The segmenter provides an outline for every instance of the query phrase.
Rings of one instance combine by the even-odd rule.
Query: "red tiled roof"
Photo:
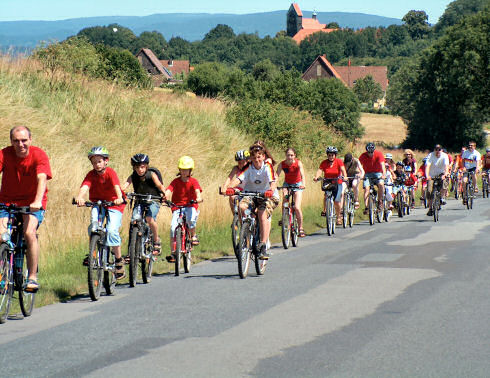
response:
[[[323,29],[326,27],[326,24],[321,24],[317,19],[309,18],[303,18],[302,21],[302,25],[303,29],[312,29],[316,30]]]
[[[162,66],[169,70],[172,74],[172,75],[176,75],[182,73],[188,74],[190,71],[190,65],[189,60],[162,60],[160,61],[162,65]]]
[[[299,6],[297,3],[294,3],[292,4],[298,16],[302,17],[303,16]]]
[[[298,44],[309,36],[313,34],[318,32],[322,32],[329,33],[340,29],[327,29],[323,28],[321,29],[302,29],[297,32],[292,38]]]
[[[142,48],[138,54],[137,55],[142,52],[145,54],[157,70],[167,78],[171,78],[171,73],[166,69],[163,66],[156,56],[154,54],[152,50],[147,48]]]
[[[385,66],[334,66],[334,68],[343,79],[343,80],[348,86],[352,88],[356,80],[371,75],[375,81],[379,83],[383,91],[387,91],[386,90],[388,86],[387,67]]]
[[[337,71],[331,64],[324,55],[322,56],[318,56],[312,63],[308,68],[303,75],[307,73],[317,60],[320,62],[327,71],[329,71],[332,76],[340,80],[343,84],[347,86],[346,82],[344,81],[342,77]]]

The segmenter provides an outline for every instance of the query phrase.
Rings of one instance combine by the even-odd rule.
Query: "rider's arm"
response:
[[[195,191],[196,197],[196,202],[201,203],[203,201],[201,195],[201,191],[200,189],[196,189]]]
[[[78,194],[76,198],[76,201],[79,206],[83,206],[85,203],[85,198],[90,189],[88,185],[82,185],[79,190]]]
[[[346,179],[347,181],[347,173],[345,167],[346,166],[342,166],[340,167],[341,169],[341,173],[345,181]]]
[[[358,159],[358,162],[359,174],[361,178],[364,177],[365,173],[364,169],[361,162]]]
[[[239,177],[235,177],[225,188],[226,189],[231,187],[231,188],[235,187],[241,183],[240,179],[237,178]]]
[[[298,166],[300,170],[301,180],[302,181],[304,189],[306,186],[306,180],[305,176],[304,169],[303,165],[301,161],[298,161]]]
[[[122,204],[124,201],[122,195],[122,191],[120,186],[118,185],[114,185],[115,193],[116,191],[117,198],[118,199],[114,200],[114,204],[117,205]]]
[[[36,211],[41,209],[42,207],[42,199],[46,190],[47,182],[47,175],[44,173],[38,173],[37,176],[37,188],[35,198],[33,202],[30,205],[31,210]]]
[[[429,174],[429,170],[430,170],[431,163],[427,161],[426,163],[425,172],[425,176],[427,180],[430,180],[431,178]]]
[[[320,177],[322,174],[322,169],[318,169],[313,179],[314,181],[318,181]]]
[[[162,194],[163,193],[165,192],[165,188],[162,183],[159,179],[155,172],[151,172],[151,176],[153,181],[155,185],[159,190]]]
[[[122,191],[126,191],[126,189],[132,184],[132,180],[130,175],[127,180],[122,184],[121,189]]]
[[[381,163],[382,173],[382,178],[385,179],[386,179],[386,169],[384,161]]]
[[[231,182],[235,176],[236,175],[237,167],[238,166],[234,166],[230,172],[223,186],[224,189],[228,188]]]
[[[282,164],[278,164],[278,167],[276,171],[276,174],[279,178],[281,171],[282,173]]]

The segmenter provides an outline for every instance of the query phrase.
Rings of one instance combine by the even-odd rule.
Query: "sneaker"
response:
[[[447,203],[445,199],[441,199],[441,201],[440,201],[442,205],[446,205],[446,203]]]
[[[259,259],[262,260],[268,260],[270,255],[267,252],[267,247],[265,243],[260,243],[259,254]]]
[[[166,257],[167,262],[171,263],[175,263],[176,259],[175,255],[173,254],[171,254],[167,256]]]
[[[427,216],[433,216],[433,214],[432,210],[429,210],[427,214]]]

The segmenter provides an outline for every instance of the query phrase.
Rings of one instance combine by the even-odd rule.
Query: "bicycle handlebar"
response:
[[[188,207],[193,206],[193,205],[198,203],[197,201],[193,200],[192,199],[189,203],[182,205],[177,205],[171,201],[168,200],[164,202],[165,205],[169,207],[174,207],[179,208],[179,209]]]
[[[260,192],[251,192],[241,191],[235,188],[231,188],[235,190],[235,193],[232,195],[237,195],[243,197],[247,196],[248,197],[260,197],[265,198],[265,194]],[[219,187],[219,195],[230,196],[225,193],[227,192],[222,192],[221,187]]]
[[[11,204],[7,205],[7,204],[0,203],[0,210],[5,210],[9,212],[27,215],[31,215],[35,213],[31,211],[30,206],[18,206],[15,204]],[[44,210],[42,207],[40,210]]]
[[[99,200],[95,202],[87,201],[86,200],[83,206],[87,207],[104,206],[102,207],[119,206],[112,201]],[[78,204],[75,199],[76,198],[72,198],[72,204],[78,206]],[[125,201],[121,204],[126,204],[126,201]]]
[[[159,201],[160,202],[164,202],[163,197],[159,196],[155,196],[150,194],[128,193],[127,192],[126,197],[130,199],[151,201],[155,202]]]

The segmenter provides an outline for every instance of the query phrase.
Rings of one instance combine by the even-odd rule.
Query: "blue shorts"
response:
[[[363,183],[363,187],[365,188],[369,186],[370,186],[370,179],[373,180],[373,179],[379,183],[377,184],[383,184],[384,182],[383,178],[382,180],[382,175],[384,175],[380,172],[375,172],[371,173],[365,173],[365,177]]]
[[[38,227],[40,226],[44,219],[45,210],[39,210],[30,214],[31,215],[35,216],[38,221]],[[7,210],[0,210],[0,218],[8,218],[9,216],[9,214]]]
[[[299,188],[303,186],[303,184],[301,180],[300,182],[293,184],[291,184],[284,182],[282,186],[284,187],[293,188]],[[298,189],[298,191],[302,191],[305,189]]]
[[[147,216],[149,216],[155,220],[156,220],[158,214],[160,209],[160,204],[155,202],[152,202],[147,208]],[[141,214],[141,205],[135,205],[133,209],[133,219],[138,213]]]

